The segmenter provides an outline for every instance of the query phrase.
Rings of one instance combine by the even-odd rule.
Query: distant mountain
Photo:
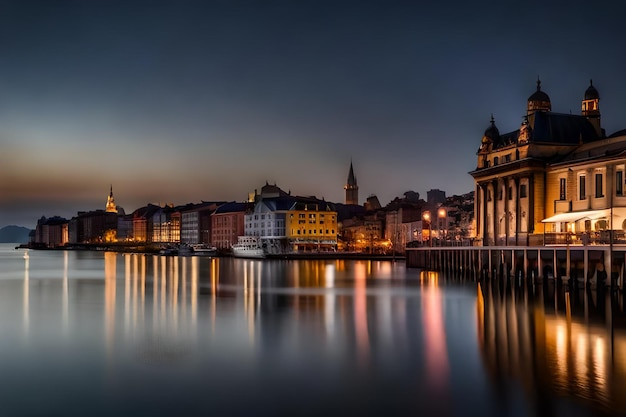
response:
[[[9,225],[2,228],[0,228],[0,243],[28,243],[29,239],[29,234],[31,230],[27,228],[13,225]]]

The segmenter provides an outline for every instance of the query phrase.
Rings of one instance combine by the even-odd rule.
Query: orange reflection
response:
[[[108,353],[112,353],[114,343],[115,331],[115,315],[116,293],[116,282],[117,254],[113,252],[105,252],[104,257],[104,265],[105,289],[104,293],[105,327],[105,336]]]
[[[422,277],[423,316],[425,339],[425,355],[428,378],[432,388],[439,392],[443,391],[448,387],[449,374],[450,370],[449,365],[446,338],[443,305],[443,295],[438,283],[439,275],[435,272],[430,271]],[[425,280],[427,285],[423,284]]]
[[[626,331],[612,327],[609,316],[607,325],[590,322],[586,319],[592,312],[592,308],[598,300],[598,294],[593,292],[579,292],[560,294],[557,302],[552,303],[552,294],[540,294],[534,305],[510,299],[494,285],[486,288],[484,310],[477,320],[484,321],[484,333],[480,334],[485,363],[495,376],[513,375],[520,379],[529,396],[533,397],[546,390],[555,391],[559,396],[580,398],[595,406],[601,404],[621,415],[626,415],[626,399],[623,395],[623,387],[626,383],[626,347]],[[545,311],[544,304],[548,300],[548,305],[555,304],[555,312],[550,314]],[[606,310],[610,311],[611,298],[606,298]],[[565,307],[565,314],[560,314],[559,305]],[[574,314],[573,306],[578,306],[578,314]],[[576,303],[570,301],[570,296],[577,299]]]
[[[366,288],[367,284],[366,280],[367,276],[366,263],[356,263],[355,268],[354,308],[356,340],[357,348],[357,355],[361,364],[365,364],[369,356],[369,337],[368,328],[367,305],[367,295]]]

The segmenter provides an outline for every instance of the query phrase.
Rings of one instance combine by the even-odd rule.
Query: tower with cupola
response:
[[[581,114],[587,118],[593,126],[597,133],[600,137],[604,136],[604,132],[602,131],[600,119],[601,119],[600,111],[599,106],[599,102],[600,98],[597,89],[593,86],[593,82],[594,81],[590,80],[590,86],[586,89],[582,103],[582,110]]]

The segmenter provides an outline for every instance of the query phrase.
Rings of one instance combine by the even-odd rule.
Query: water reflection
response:
[[[511,376],[519,380],[523,385],[528,399],[540,409],[554,409],[552,397],[575,398],[600,411],[608,413],[626,414],[626,404],[621,389],[626,382],[626,334],[625,328],[614,328],[614,314],[619,314],[619,295],[607,292],[561,288],[552,285],[533,287],[509,287],[494,281],[479,288],[479,313],[478,322],[484,360],[496,386],[506,383],[507,378]]]
[[[423,323],[425,334],[425,340],[426,366],[431,388],[436,395],[440,396],[447,393],[448,387],[449,369],[448,352],[447,348],[443,302],[443,294],[439,285],[439,273],[431,271],[424,271],[421,275],[421,280],[423,292]]]
[[[12,279],[0,278],[0,328],[5,336],[0,348],[9,365],[0,376],[0,404],[11,404],[21,412],[25,401],[12,400],[2,392],[21,392],[14,385],[47,394],[53,385],[68,391],[62,406],[52,401],[43,404],[62,415],[76,398],[86,398],[79,409],[99,406],[104,415],[177,414],[170,404],[185,404],[190,413],[292,415],[305,408],[309,415],[507,415],[563,415],[563,400],[602,411],[626,414],[626,405],[619,389],[626,384],[626,336],[624,332],[623,299],[606,293],[538,286],[530,287],[495,281],[459,283],[443,275],[406,269],[402,263],[364,261],[269,261],[104,253],[32,252],[29,259],[16,258]],[[12,341],[26,339],[29,350]],[[63,375],[52,383],[44,375]],[[11,330],[24,338],[11,338]]]

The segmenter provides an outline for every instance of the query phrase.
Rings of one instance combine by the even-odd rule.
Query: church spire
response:
[[[110,191],[110,192],[108,196],[105,210],[106,212],[117,213],[117,209],[113,195],[112,186],[111,184]]]
[[[353,165],[351,160],[350,167],[348,176],[347,183],[344,187],[345,191],[345,204],[358,205],[358,187],[356,178],[354,174]]]

